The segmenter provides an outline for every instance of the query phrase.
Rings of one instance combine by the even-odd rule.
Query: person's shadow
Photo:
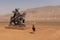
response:
[[[30,34],[34,34],[34,32],[30,32]]]

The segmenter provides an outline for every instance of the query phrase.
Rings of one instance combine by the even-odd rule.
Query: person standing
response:
[[[34,33],[36,31],[35,26],[33,23],[32,30]]]

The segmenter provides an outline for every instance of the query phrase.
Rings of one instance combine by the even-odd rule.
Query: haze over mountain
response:
[[[60,6],[46,6],[44,7],[40,7],[28,9],[26,11],[26,21],[39,21],[42,22],[40,21],[45,22],[60,22]],[[9,19],[11,16],[11,14],[7,14],[9,15],[5,15],[0,17],[0,21],[6,21],[4,22],[9,21]]]

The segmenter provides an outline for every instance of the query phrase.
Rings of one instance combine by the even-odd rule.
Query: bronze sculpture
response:
[[[10,24],[8,25],[13,25],[17,26],[15,25],[23,26],[24,25],[25,27],[25,17],[26,13],[24,11],[23,14],[20,14],[19,10],[17,9],[16,8],[14,12],[13,10],[14,15],[10,18]]]

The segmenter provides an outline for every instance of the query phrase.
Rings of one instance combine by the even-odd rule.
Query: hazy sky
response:
[[[38,7],[45,6],[56,5],[60,5],[60,0],[0,0],[0,16],[2,14],[6,14],[7,12],[7,14],[11,13],[12,10],[14,10],[14,8],[20,8],[22,11],[22,9],[26,9]]]

